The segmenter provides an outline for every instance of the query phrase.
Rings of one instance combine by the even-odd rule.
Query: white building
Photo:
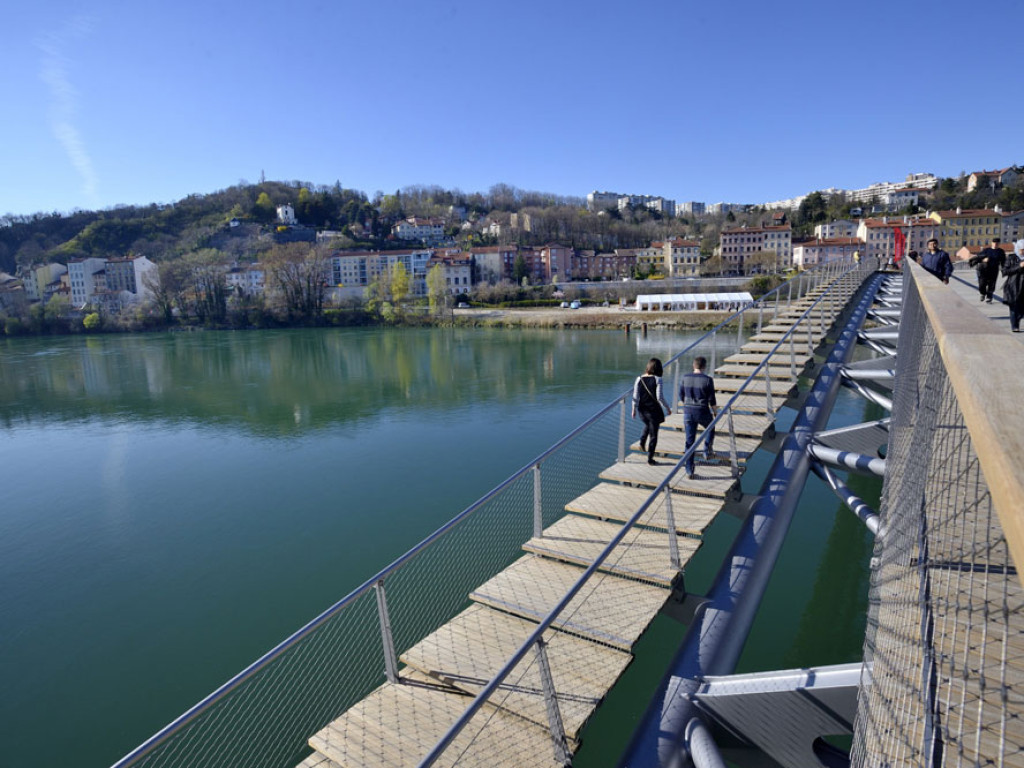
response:
[[[103,259],[91,257],[68,262],[68,272],[71,291],[71,302],[73,307],[80,309],[90,302],[97,289],[105,287],[105,276],[103,272],[105,263]]]
[[[257,264],[240,265],[236,264],[225,271],[225,284],[236,296],[256,296],[265,294],[265,271]]]
[[[336,287],[350,289],[361,295],[366,286],[384,272],[389,271],[395,263],[402,263],[410,277],[410,293],[415,296],[427,296],[426,283],[427,264],[435,252],[429,249],[416,250],[378,251],[339,251],[331,257],[330,270],[330,282]]]
[[[1001,238],[1004,243],[1009,244],[1014,242],[1019,239],[1024,238],[1024,211],[1019,211],[1015,212],[1002,214],[1002,223],[1001,228],[1002,234]]]
[[[852,260],[855,252],[863,253],[865,246],[863,241],[855,237],[838,237],[834,238],[819,238],[813,241],[793,244],[793,265],[800,269],[806,269],[827,262]]]
[[[282,224],[293,225],[297,223],[293,207],[289,204],[278,205],[276,209],[278,222]]]
[[[442,219],[410,217],[393,227],[393,234],[398,238],[404,240],[414,240],[428,242],[437,242],[444,238],[444,223]]]
[[[858,226],[858,222],[850,220],[842,219],[826,223],[819,224],[814,227],[815,238],[824,239],[856,237]]]
[[[595,190],[587,195],[587,209],[593,211],[618,208],[618,201],[621,196],[619,193],[607,192],[599,192]]]
[[[706,211],[706,206],[704,202],[691,201],[688,201],[677,204],[677,215],[687,214],[692,215],[703,215]]]

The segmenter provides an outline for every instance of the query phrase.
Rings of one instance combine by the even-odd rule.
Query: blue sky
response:
[[[1020,0],[837,3],[833,2],[552,1],[506,3],[414,0],[225,3],[219,0],[143,3],[107,0],[90,3],[49,0],[8,8],[0,53],[4,106],[0,129],[0,215],[165,202],[258,179],[299,180],[384,192],[419,183],[482,192],[498,181],[526,189],[581,196],[594,189],[703,201],[762,202],[832,186],[855,188],[921,171],[945,175],[1024,162],[1024,70],[1020,55],[1024,8]]]

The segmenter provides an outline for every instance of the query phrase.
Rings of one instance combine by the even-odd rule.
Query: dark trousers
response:
[[[1017,309],[1014,305],[1009,305],[1009,311],[1011,330],[1019,331],[1021,320],[1024,319],[1024,308]]]
[[[660,423],[664,420],[663,414],[659,414],[642,411],[639,412],[644,424],[644,428],[640,439],[641,445],[646,445],[649,459],[653,460],[657,443]]]
[[[979,271],[977,273],[979,290],[981,297],[988,299],[992,299],[996,285],[998,273],[990,273]]]
[[[689,450],[696,440],[697,429],[698,425],[706,427],[714,420],[709,408],[704,408],[684,406],[683,410],[686,450]],[[707,439],[704,445],[705,457],[709,458],[712,451],[715,431],[712,427],[709,431]],[[694,471],[694,458],[692,454],[687,460],[685,469],[691,475]]]

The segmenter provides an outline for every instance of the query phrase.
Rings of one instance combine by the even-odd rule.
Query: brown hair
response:
[[[646,375],[653,375],[659,377],[663,377],[663,365],[659,358],[654,357],[650,359],[646,367],[645,372]]]

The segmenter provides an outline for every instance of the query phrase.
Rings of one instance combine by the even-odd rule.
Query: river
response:
[[[697,334],[448,329],[319,329],[242,333],[220,332],[0,340],[0,470],[3,490],[0,530],[0,764],[106,766],[528,461],[625,390],[651,354],[667,358]],[[742,665],[751,669],[851,660],[860,654],[869,539],[814,479],[795,523],[800,533],[784,555]],[[598,718],[621,720],[617,728],[588,728],[580,760],[601,751],[614,730],[620,742],[641,710],[644,689],[678,637],[678,625],[659,621],[645,640],[650,652],[631,669]],[[686,583],[693,590],[710,576],[738,521],[717,521]],[[864,417],[864,405],[845,393],[836,417],[848,423]],[[806,575],[827,561],[833,566],[813,580]]]

